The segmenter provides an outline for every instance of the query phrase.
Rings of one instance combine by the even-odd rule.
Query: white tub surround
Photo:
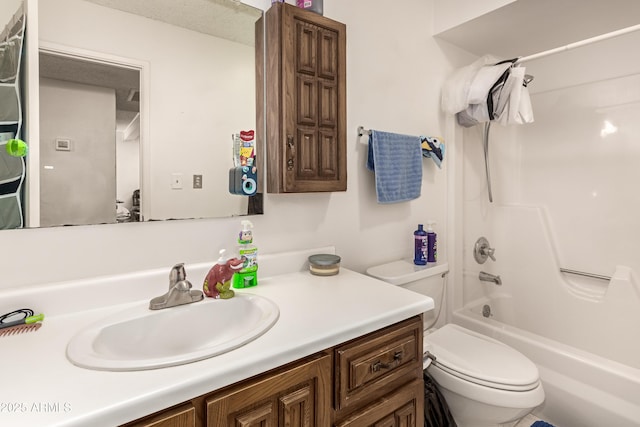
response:
[[[76,367],[65,356],[67,343],[81,328],[131,305],[166,292],[169,268],[90,280],[2,291],[0,312],[28,306],[46,315],[43,326],[36,332],[0,338],[2,345],[0,377],[5,385],[0,391],[0,425],[43,426],[112,426],[124,423],[242,380],[432,309],[433,300],[343,268],[337,276],[312,276],[306,267],[306,258],[311,253],[332,253],[333,247],[319,250],[260,257],[259,286],[235,291],[263,296],[279,304],[280,316],[276,324],[259,338],[233,351],[197,362],[168,368],[128,372],[97,371]],[[187,278],[199,289],[211,264],[186,265]],[[203,334],[225,325],[184,325],[184,328],[200,328]]]

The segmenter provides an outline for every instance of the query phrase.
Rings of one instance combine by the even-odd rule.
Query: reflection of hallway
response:
[[[40,178],[41,226],[97,224],[116,222],[115,157],[115,111],[115,90],[106,88],[50,79],[40,79],[40,151],[41,173]]]

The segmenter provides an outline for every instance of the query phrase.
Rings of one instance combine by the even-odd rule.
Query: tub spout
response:
[[[499,275],[495,275],[481,271],[479,274],[479,279],[482,281],[491,282],[496,284],[497,285],[501,285],[502,283],[501,279]]]

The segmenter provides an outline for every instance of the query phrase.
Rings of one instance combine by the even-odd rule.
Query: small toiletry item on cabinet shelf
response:
[[[315,12],[321,15],[323,14],[323,0],[297,0],[297,5],[300,9],[301,8]]]
[[[427,232],[423,228],[423,224],[419,224],[417,229],[414,233],[414,265],[427,265]]]
[[[242,228],[239,234],[238,241],[240,245],[238,251],[239,257],[242,262],[242,267],[233,275],[233,288],[243,288],[255,286],[257,285],[257,277],[258,263],[257,259],[258,251],[257,247],[252,244],[253,240],[252,230],[253,224],[248,220],[243,220],[241,223]]]
[[[437,236],[432,227],[436,223],[429,220],[426,234],[427,238],[427,262],[432,263],[437,262]]]

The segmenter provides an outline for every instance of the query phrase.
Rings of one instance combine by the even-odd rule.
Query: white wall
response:
[[[366,145],[358,143],[357,126],[411,134],[443,135],[445,130],[439,107],[440,86],[449,72],[465,63],[468,55],[443,43],[437,44],[431,37],[432,0],[406,0],[401,7],[393,7],[387,2],[324,0],[324,15],[347,24],[347,117],[348,189],[345,193],[265,195],[265,215],[253,217],[255,242],[263,254],[334,244],[346,267],[361,271],[372,265],[412,255],[413,231],[417,224],[432,219],[437,222],[440,258],[446,260],[448,248],[446,230],[450,216],[447,211],[447,159],[441,171],[428,159],[424,160],[422,196],[413,202],[380,206],[375,199],[374,177],[365,167]],[[40,229],[1,232],[3,245],[19,256],[0,258],[0,269],[3,273],[2,288],[159,267],[169,267],[177,262],[215,261],[219,248],[234,246],[240,219],[196,220]]]
[[[218,189],[228,187],[228,170],[233,166],[231,134],[255,128],[255,90],[254,77],[255,57],[254,48],[79,0],[50,0],[39,4],[39,18],[40,40],[147,62],[149,67],[149,128],[148,143],[150,147],[146,160],[151,167],[151,179],[142,186],[146,194],[142,194],[146,219],[191,218],[228,216],[246,212],[246,199]],[[172,173],[183,173],[183,189],[174,191],[171,187]],[[203,189],[192,189],[193,174],[203,175]]]
[[[22,3],[22,0],[3,0],[0,4],[0,34],[4,29],[4,27],[13,16],[16,12]]]
[[[480,2],[476,1],[462,0],[434,0],[435,10],[433,25],[433,33],[437,34],[481,16],[517,0],[485,0]]]

